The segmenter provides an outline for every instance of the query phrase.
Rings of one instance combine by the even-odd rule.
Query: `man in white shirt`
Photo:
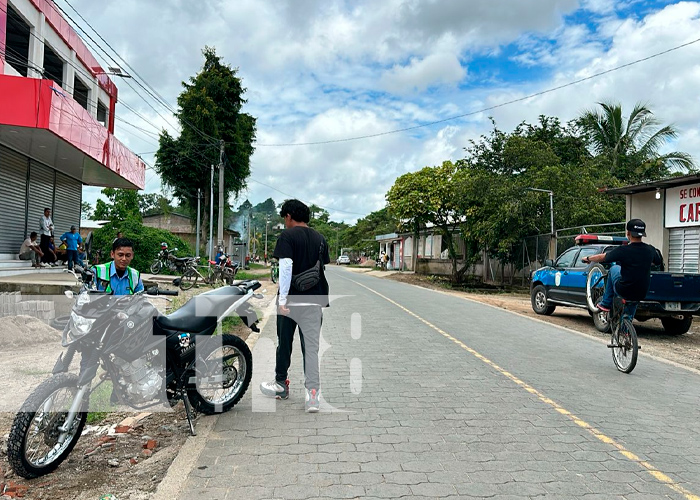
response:
[[[32,232],[29,238],[25,239],[20,249],[19,256],[20,260],[32,260],[32,267],[42,267],[40,260],[44,254],[36,242],[37,238],[37,232]]]
[[[49,245],[50,239],[53,234],[54,226],[51,217],[51,208],[44,208],[44,214],[41,218],[40,223],[40,236],[41,234],[40,247],[43,255],[48,255],[49,251]],[[46,260],[42,258],[43,261],[46,262]]]

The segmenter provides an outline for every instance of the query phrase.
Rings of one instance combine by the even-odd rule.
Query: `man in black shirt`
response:
[[[310,209],[299,200],[288,200],[282,205],[280,215],[284,219],[286,228],[277,241],[273,256],[279,260],[279,281],[277,325],[278,345],[276,353],[275,381],[260,384],[260,390],[264,395],[286,400],[289,396],[287,375],[291,361],[292,347],[295,330],[299,327],[304,366],[306,394],[306,412],[319,412],[319,401],[320,381],[318,356],[322,321],[322,308],[329,305],[329,287],[324,274],[324,265],[330,262],[327,242],[322,235],[307,225],[310,219]],[[317,283],[303,291],[294,286],[293,277],[314,267],[319,260],[320,275]]]
[[[661,255],[655,247],[642,242],[642,237],[646,236],[646,224],[640,219],[632,219],[626,224],[628,245],[618,247],[606,253],[594,255],[583,259],[585,263],[592,262],[617,263],[610,268],[603,297],[597,306],[602,311],[609,312],[615,295],[631,301],[639,301],[644,299],[649,289],[651,265],[658,265],[662,264]],[[628,312],[629,316],[634,317],[634,310]]]

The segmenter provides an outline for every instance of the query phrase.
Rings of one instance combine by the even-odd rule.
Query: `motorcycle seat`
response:
[[[188,257],[181,257],[183,258],[176,257],[172,257],[172,260],[179,262],[185,262],[190,260],[192,258]]]
[[[245,292],[236,286],[226,286],[197,295],[176,311],[168,315],[162,315],[155,318],[159,326],[165,330],[178,331],[197,334],[213,328],[216,324],[218,319],[236,300],[240,299]]]

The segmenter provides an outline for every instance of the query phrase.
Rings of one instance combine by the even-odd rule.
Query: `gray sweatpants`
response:
[[[40,258],[38,253],[31,250],[29,250],[21,254],[19,254],[19,259],[22,260],[30,260],[35,264],[39,264],[40,262]]]
[[[301,345],[304,363],[305,385],[307,389],[315,389],[320,392],[319,354],[321,329],[323,316],[321,307],[312,305],[298,306],[289,305],[290,315],[277,315],[277,326],[278,344],[276,354],[276,381],[283,383],[287,379],[289,367],[291,363],[292,347],[295,330],[299,326]]]

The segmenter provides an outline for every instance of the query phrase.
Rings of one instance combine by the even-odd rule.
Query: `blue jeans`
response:
[[[67,259],[67,263],[68,269],[73,269],[73,264],[76,263],[80,262],[78,258],[78,251],[76,250],[66,250]]]
[[[621,267],[618,265],[613,265],[609,270],[603,297],[599,303],[610,308],[612,308],[613,301],[615,296],[621,297],[620,295],[616,290],[616,286],[621,278]],[[632,305],[626,304],[624,315],[631,319],[634,318],[637,306],[636,303]]]

